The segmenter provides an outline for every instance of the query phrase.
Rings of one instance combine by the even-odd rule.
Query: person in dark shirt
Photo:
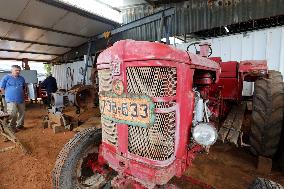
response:
[[[56,92],[58,88],[57,87],[57,83],[55,78],[50,74],[41,84],[43,88],[44,87],[45,88],[48,96],[47,101],[48,106],[50,106],[51,98],[51,93],[52,93]]]

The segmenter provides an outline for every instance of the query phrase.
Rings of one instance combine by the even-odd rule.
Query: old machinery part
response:
[[[15,134],[11,127],[9,127],[9,122],[8,120],[10,115],[8,113],[1,111],[0,112],[0,137],[4,137],[7,141],[9,140],[14,143],[15,143],[15,146],[11,146],[4,148],[0,148],[0,152],[3,152],[14,148],[18,146],[19,147],[20,147],[24,154],[30,154],[31,152],[27,146],[19,140],[19,139]]]
[[[194,42],[190,44],[187,47],[187,52],[189,52],[190,48],[190,47],[194,46],[195,52],[197,55],[206,56],[204,57],[209,57],[211,56],[213,51],[212,52],[212,48],[210,44],[206,43],[196,42]],[[197,45],[201,46],[200,47],[200,48],[198,51]]]
[[[67,106],[74,105],[75,103],[75,95],[74,93],[66,92],[55,92],[57,93],[52,93],[51,100],[51,102],[52,108],[51,108],[53,112],[62,112],[63,108]]]
[[[213,83],[214,83],[214,79],[212,75],[211,76],[210,72],[206,71],[207,72],[202,71],[204,72],[200,71],[196,71],[196,72],[194,76],[194,83],[197,85],[209,85]]]
[[[206,100],[204,103],[204,108],[205,116],[205,120],[204,121],[208,123],[209,121],[209,119],[212,114],[209,109],[207,103],[208,105],[209,100]]]
[[[209,123],[209,118],[211,115],[211,113],[208,107],[208,104],[209,100],[203,100],[199,91],[195,88],[194,87],[193,91],[195,94],[194,115],[192,123],[193,123],[192,128],[192,136],[194,141],[199,144],[203,146],[210,146],[214,144],[216,142],[217,138],[217,131],[212,123]]]
[[[68,91],[67,92],[59,91],[55,93],[52,93],[51,102],[52,108],[56,111],[57,111],[61,112],[63,109],[63,107],[70,106],[75,106],[77,107],[77,112],[80,113],[80,110],[78,110],[79,108],[83,108],[88,107],[88,105],[92,103],[92,98],[93,94],[92,91],[92,87],[90,86],[77,85],[73,87]]]
[[[75,95],[75,102],[74,102],[77,107],[81,107],[82,108],[87,107],[92,104],[93,100],[92,102],[93,98],[92,98],[93,96],[92,89],[89,87],[85,88],[83,88],[76,92]]]
[[[49,121],[47,122],[50,127],[53,128],[54,132],[61,132],[59,131],[64,129],[60,128],[61,127],[62,127],[66,130],[73,130],[73,128],[77,127],[79,122],[79,117],[81,113],[86,111],[89,107],[88,105],[93,103],[92,102],[92,87],[88,86],[78,85],[71,87],[73,88],[68,91],[59,91],[55,93],[52,93],[51,103],[52,107],[48,109],[48,113]],[[46,121],[43,121],[44,124],[46,124]]]
[[[193,90],[195,93],[195,102],[194,109],[193,126],[195,126],[198,122],[202,122],[203,121],[204,113],[204,104],[203,100],[200,96],[200,93],[194,89]]]
[[[202,122],[209,122],[209,119],[212,114],[209,109],[208,106],[208,104],[209,100],[205,100],[205,101],[202,99],[200,93],[195,89],[192,90],[195,92],[195,99],[194,110],[193,125],[194,127],[197,123]]]
[[[212,123],[208,123],[202,122],[204,123],[199,123],[198,125],[194,126],[192,130],[192,134],[194,141],[203,146],[209,146],[213,145],[216,141],[218,136],[217,131]]]
[[[198,100],[195,109],[196,107],[195,113],[196,117],[196,121],[198,122],[202,122],[203,121],[204,109],[204,103],[202,98],[199,98]]]

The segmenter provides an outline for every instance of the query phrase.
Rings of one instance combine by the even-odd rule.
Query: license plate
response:
[[[105,93],[100,95],[100,107],[101,115],[106,119],[111,120],[118,123],[126,124],[136,126],[147,127],[154,124],[155,115],[154,114],[154,104],[150,97],[143,95],[124,94],[120,96],[118,96],[112,93]]]

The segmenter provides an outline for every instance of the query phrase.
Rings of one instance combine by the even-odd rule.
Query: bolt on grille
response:
[[[176,87],[177,79],[176,68],[168,67],[128,67],[126,71],[127,77],[127,83],[128,81],[127,89],[129,93],[135,93],[144,94],[148,95],[152,97],[160,97],[175,96],[176,94]]]
[[[128,148],[129,152],[143,157],[155,160],[161,161],[166,160],[171,157],[174,153],[175,123],[175,112],[169,112],[171,113],[156,114],[156,120],[154,125],[149,128],[145,128],[137,126],[128,126],[128,143],[129,141]]]
[[[167,113],[157,113],[154,125],[148,128],[144,128],[136,126],[128,126],[128,150],[130,153],[154,160],[162,161],[166,160],[171,157],[174,153],[175,139],[175,111]],[[126,69],[127,81],[127,87],[128,93],[141,94],[145,94],[151,97],[161,97],[176,96],[176,91],[177,79],[176,68],[170,67],[129,67]],[[175,106],[176,102],[155,102],[155,108],[168,108]]]
[[[114,122],[101,118],[102,130],[102,141],[117,146],[117,130],[116,125]],[[104,69],[98,71],[99,83],[99,91],[102,92],[108,92],[112,90],[112,73],[111,69]]]

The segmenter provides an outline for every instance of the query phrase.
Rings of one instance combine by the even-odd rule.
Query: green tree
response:
[[[52,66],[51,64],[44,64],[44,68],[46,75],[50,75],[51,74]]]

